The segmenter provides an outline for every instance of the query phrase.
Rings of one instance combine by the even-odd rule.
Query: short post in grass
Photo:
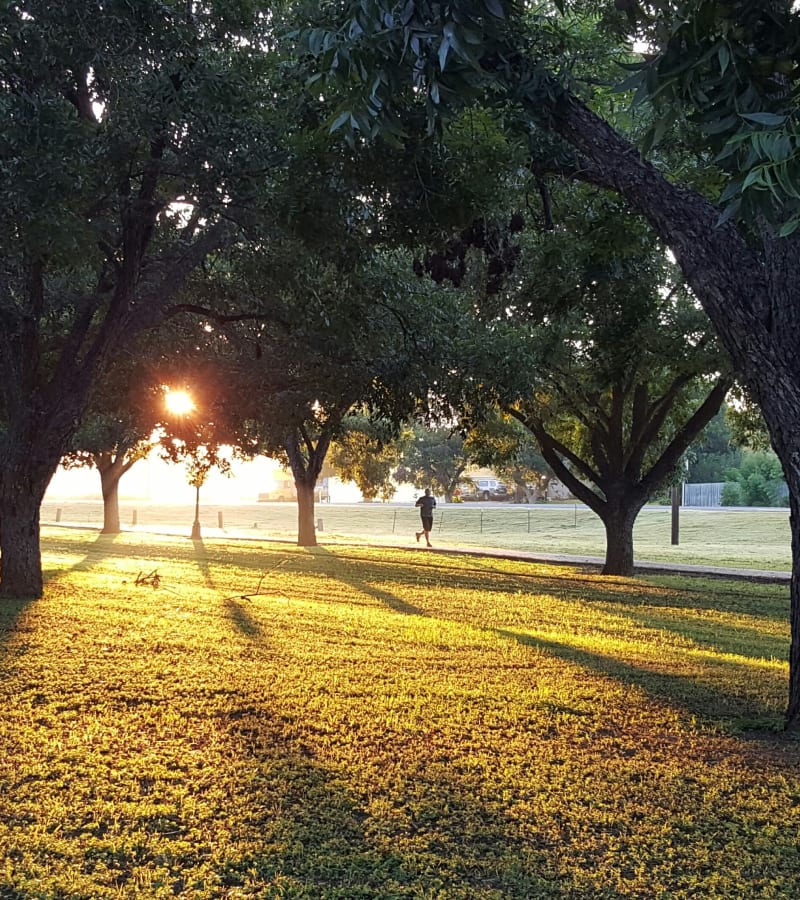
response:
[[[200,505],[200,481],[196,480],[194,485],[196,490],[195,501],[195,511],[190,538],[193,540],[201,540],[201,527],[199,515]]]
[[[132,512],[132,518],[131,525],[135,527],[138,523],[138,510],[134,509]]]
[[[221,531],[222,530],[224,529],[223,518],[223,513],[220,509],[220,511],[218,511],[218,527]]]
[[[55,520],[58,524],[61,520],[62,513],[62,509],[57,507],[56,511]]]
[[[480,510],[480,526],[479,524],[480,533],[483,533],[483,510]]]
[[[527,530],[529,534],[531,530],[531,513],[530,508],[527,512]]]
[[[671,489],[671,545],[675,546],[679,545],[679,520],[680,498],[680,485],[673,485]]]
[[[394,535],[396,528],[397,514],[397,510],[395,510],[394,512],[393,519],[392,532]]]
[[[443,525],[444,511],[441,511],[440,514],[438,532],[441,533],[442,531]]]

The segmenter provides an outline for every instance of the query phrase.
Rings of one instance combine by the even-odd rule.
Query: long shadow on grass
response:
[[[83,558],[70,565],[51,569],[43,564],[43,574],[45,583],[56,580],[60,577],[70,572],[88,571],[101,560],[117,555],[113,550],[113,545],[119,538],[121,534],[106,534],[101,532],[97,534],[96,538],[87,548]],[[60,550],[74,551],[76,545],[71,542],[59,542],[51,537],[48,541],[48,547],[52,550],[55,546]]]
[[[315,557],[322,560],[328,564],[326,574],[343,582],[363,594],[372,597],[397,612],[406,615],[425,616],[428,614],[422,609],[407,602],[397,595],[376,587],[366,579],[360,576],[359,571],[363,564],[357,565],[350,565],[323,547],[318,546],[309,550]]]
[[[194,561],[200,570],[207,586],[211,588],[216,588],[208,562],[208,556],[206,548],[201,538],[192,538],[193,556]]]
[[[506,593],[515,591],[553,595],[561,599],[617,604],[634,607],[644,606],[716,610],[731,612],[744,612],[751,617],[784,623],[788,617],[788,599],[785,591],[774,586],[693,579],[697,586],[686,587],[687,578],[674,585],[669,578],[628,579],[569,568],[554,570],[539,563],[517,564],[513,572],[502,568],[493,560],[481,557],[460,557],[457,563],[433,553],[422,563],[410,558],[401,565],[396,562],[352,557],[358,565],[369,565],[373,572],[385,569],[387,578],[402,586],[418,587],[424,580],[439,585],[445,576],[448,580],[448,587],[491,593]],[[337,559],[348,560],[347,553],[338,553]]]
[[[0,659],[7,653],[10,642],[20,633],[20,621],[23,617],[27,609],[35,603],[34,599],[16,600],[4,600],[0,604]],[[2,663],[0,663],[0,672],[2,672]]]
[[[623,661],[617,657],[593,652],[567,644],[506,629],[496,629],[499,634],[596,673],[636,687],[657,698],[706,720],[744,719],[750,721],[775,720],[779,714],[776,709],[768,707],[763,701],[765,681],[770,678],[775,679],[775,694],[782,692],[785,675],[779,671],[769,673],[761,671],[756,679],[749,666],[720,659],[712,673],[725,669],[725,676],[704,681],[702,674],[695,678],[656,670],[659,661],[654,660],[652,668]],[[737,690],[724,690],[722,684],[734,686]],[[712,674],[711,663],[705,663],[710,674]]]
[[[785,622],[786,635],[764,633],[757,619],[750,625],[725,624],[717,619],[711,620],[701,614],[685,609],[680,609],[677,616],[659,613],[651,609],[615,608],[611,610],[647,628],[672,633],[689,640],[699,648],[755,659],[771,660],[775,659],[784,660],[788,658],[789,638],[788,616]]]
[[[261,627],[242,603],[239,598],[227,598],[224,602],[224,606],[229,620],[233,623],[239,632],[243,635],[254,640],[260,638],[263,632]]]
[[[477,797],[471,776],[455,773],[425,751],[424,742],[406,767],[391,768],[384,779],[371,764],[370,753],[384,753],[384,747],[363,746],[354,759],[367,762],[366,769],[334,770],[317,760],[318,742],[328,754],[331,742],[346,748],[348,730],[336,720],[315,722],[285,710],[279,717],[253,707],[228,711],[223,728],[230,743],[240,748],[235,782],[215,785],[220,799],[206,797],[204,805],[224,804],[214,816],[229,821],[244,852],[234,851],[222,858],[215,873],[224,888],[270,891],[281,888],[291,895],[315,897],[359,897],[428,896],[435,881],[437,896],[452,891],[461,896],[500,896],[514,900],[559,895],[554,877],[554,868],[546,850],[535,851],[509,823],[506,808],[493,797],[489,802]],[[406,741],[419,736],[398,733],[386,737]]]

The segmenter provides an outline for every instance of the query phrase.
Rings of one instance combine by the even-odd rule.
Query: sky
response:
[[[164,462],[156,454],[135,464],[120,480],[120,498],[122,502],[134,500],[170,504],[194,504],[195,489],[189,485],[183,466]],[[213,504],[256,503],[259,494],[268,492],[276,488],[276,480],[285,477],[278,463],[263,456],[249,462],[233,462],[231,478],[216,471],[211,472],[207,481],[201,488],[201,502]],[[94,467],[70,470],[58,469],[45,496],[45,501],[72,499],[73,500],[102,500],[99,472]],[[331,501],[335,503],[355,503],[363,500],[360,492],[354,484],[332,479],[330,489]],[[412,502],[419,492],[410,485],[400,485],[394,499],[399,502]]]

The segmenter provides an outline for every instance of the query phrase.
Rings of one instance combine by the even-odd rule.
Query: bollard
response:
[[[323,525],[323,519],[318,517],[316,527],[317,531],[321,532],[324,530]]]
[[[132,523],[131,521],[132,526],[136,526],[138,521],[138,512],[135,508],[132,512]]]
[[[527,512],[527,530],[529,534],[531,530],[531,513],[529,509]]]
[[[253,528],[256,529],[258,529],[259,525],[258,521],[253,523]]]
[[[224,528],[223,521],[223,513],[220,509],[220,511],[218,511],[218,526],[221,531]]]
[[[397,510],[394,511],[393,520],[392,531],[393,535],[395,533],[397,516]]]
[[[60,522],[61,521],[62,511],[60,508],[57,508],[55,518],[56,523]]]

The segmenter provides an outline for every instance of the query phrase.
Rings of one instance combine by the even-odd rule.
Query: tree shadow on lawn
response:
[[[785,674],[779,670],[760,672],[756,678],[748,665],[725,659],[716,662],[713,672],[717,677],[708,677],[713,673],[707,660],[698,662],[698,675],[682,675],[660,670],[658,660],[653,661],[652,667],[628,662],[615,655],[594,652],[560,642],[507,629],[498,629],[497,633],[598,674],[638,688],[655,698],[665,701],[673,707],[679,707],[702,720],[725,724],[733,732],[739,732],[743,723],[747,728],[776,729],[781,725],[780,717],[782,712],[764,703],[765,681],[769,679],[775,682],[770,693],[781,697],[785,692]]]
[[[674,633],[692,641],[699,647],[755,659],[786,660],[788,653],[788,592],[781,586],[699,580],[695,589],[644,580],[575,572],[553,575],[533,571],[525,574],[481,567],[483,571],[491,573],[491,578],[457,575],[450,581],[454,589],[507,593],[510,586],[517,585],[524,593],[547,594],[561,600],[580,602],[599,609],[610,615],[621,615],[648,628]],[[703,612],[745,615],[753,624],[731,624],[703,615]],[[418,581],[407,579],[405,583],[418,585]],[[781,633],[773,633],[775,624]]]
[[[684,608],[679,609],[675,615],[660,615],[651,609],[625,608],[616,612],[645,627],[678,635],[690,641],[699,649],[706,649],[756,660],[787,660],[790,640],[788,617],[785,622],[785,634],[765,633],[757,618],[752,626],[724,623]]]
[[[447,586],[454,591],[469,590],[485,593],[504,593],[519,587],[525,593],[550,595],[561,601],[575,601],[597,608],[612,616],[623,616],[647,628],[673,633],[690,640],[699,647],[757,659],[786,659],[788,651],[788,600],[783,598],[784,591],[769,586],[752,597],[736,583],[699,583],[696,590],[616,577],[572,573],[561,576],[533,572],[521,576],[517,573],[479,566],[468,573],[443,567],[438,574],[448,573]],[[387,593],[371,586],[358,574],[358,561],[351,561],[347,569],[347,582],[385,602]],[[390,575],[401,587],[419,588],[421,577],[415,568],[395,567]],[[725,623],[702,615],[703,611],[714,612],[739,612],[753,621],[753,625]],[[760,627],[759,622],[779,625],[786,633],[772,633]],[[751,608],[761,598],[774,609],[768,610]],[[416,613],[430,616],[430,612],[414,607]],[[374,565],[369,561],[371,573],[374,578]]]
[[[240,597],[231,597],[227,598],[223,601],[225,610],[228,618],[234,625],[241,634],[253,640],[258,640],[263,637],[263,630],[261,626],[241,601],[246,599],[243,595]]]
[[[213,589],[216,587],[209,564],[209,557],[208,552],[201,538],[192,538],[191,540],[193,551],[192,558],[201,572],[206,586]]]
[[[421,608],[404,600],[400,596],[376,587],[372,584],[370,579],[361,575],[359,570],[363,567],[350,564],[344,565],[342,559],[321,546],[317,546],[308,550],[314,557],[329,564],[327,573],[327,577],[335,578],[353,588],[358,592],[374,598],[396,612],[406,615],[427,616],[427,612]],[[370,566],[371,574],[374,578],[374,567]]]
[[[303,896],[376,897],[406,896],[455,891],[461,896],[489,894],[522,900],[535,896],[558,896],[553,863],[546,850],[537,851],[510,827],[504,804],[476,799],[474,791],[421,749],[412,771],[395,772],[384,784],[364,772],[331,769],[316,759],[318,740],[326,747],[331,739],[326,729],[337,726],[298,719],[291,723],[251,708],[233,713],[227,729],[230,742],[241,747],[236,783],[230,785],[228,797],[237,819],[228,856],[221,863],[217,873],[224,888],[299,890]],[[368,745],[358,758],[370,757]]]
[[[431,616],[438,613],[436,602],[428,609],[404,601],[401,594],[407,589],[419,590],[426,582],[449,591],[473,591],[492,594],[508,594],[513,603],[519,604],[517,593],[550,596],[560,601],[580,603],[612,617],[622,616],[649,629],[675,634],[694,643],[699,648],[756,659],[785,660],[788,649],[788,603],[781,588],[767,585],[749,585],[744,589],[737,582],[699,581],[696,589],[648,581],[569,571],[561,575],[533,571],[523,574],[498,569],[477,557],[475,567],[467,571],[449,566],[412,561],[401,563],[338,554],[318,545],[308,550],[308,556],[288,558],[284,573],[309,574],[308,557],[323,564],[325,577],[333,578],[405,615]],[[724,622],[703,615],[703,611],[742,614],[752,621],[753,625]],[[396,593],[374,586],[377,578],[394,581],[399,587]],[[497,627],[509,625],[505,607],[497,606],[495,622]],[[486,610],[489,626],[492,622],[492,610]],[[752,608],[760,602],[763,608]]]
[[[122,534],[105,534],[101,532],[97,534],[93,542],[88,545],[83,558],[69,565],[49,568],[43,560],[43,576],[45,585],[71,572],[87,571],[93,568],[99,561],[120,555],[114,548],[115,542],[119,540]],[[75,542],[60,542],[52,537],[48,537],[48,548],[51,552],[64,550],[68,552],[75,552]]]
[[[686,587],[686,578],[681,578],[679,584],[670,583],[669,577],[631,578],[601,575],[597,572],[568,567],[552,572],[553,567],[533,562],[521,564],[517,571],[509,571],[480,556],[458,558],[470,562],[470,569],[449,564],[433,552],[422,562],[412,558],[400,564],[395,561],[327,553],[331,557],[354,568],[368,567],[372,578],[384,566],[387,578],[403,586],[418,587],[427,581],[438,584],[446,575],[449,586],[456,590],[474,590],[490,593],[508,593],[511,589],[533,594],[546,593],[565,600],[577,599],[593,602],[618,603],[622,605],[650,606],[744,612],[748,615],[784,623],[788,618],[788,595],[782,586],[697,579],[697,587]]]
[[[13,639],[18,638],[20,630],[25,630],[21,623],[27,610],[37,602],[33,599],[13,600],[3,598],[0,602],[0,660],[13,652],[8,646]],[[16,652],[24,652],[24,647],[18,647]]]

